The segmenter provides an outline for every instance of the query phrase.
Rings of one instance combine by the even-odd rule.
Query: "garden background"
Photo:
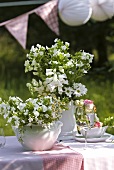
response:
[[[77,51],[82,50],[94,54],[94,61],[88,74],[82,78],[82,83],[84,83],[88,89],[88,93],[82,98],[89,99],[93,100],[97,108],[97,113],[101,121],[103,121],[105,117],[114,116],[114,17],[102,22],[98,22],[91,19],[85,24],[80,26],[75,26],[71,27],[63,23],[59,17],[59,24],[60,36],[58,36],[52,32],[40,17],[32,13],[29,18],[27,37],[27,47],[25,51],[20,45],[8,31],[4,27],[0,27],[0,97],[7,100],[9,96],[18,96],[24,100],[28,98],[30,94],[25,84],[31,80],[31,75],[28,73],[25,74],[24,68],[24,64],[26,57],[26,55],[30,49],[32,45],[36,45],[38,43],[45,46],[51,46],[53,43],[55,38],[59,38],[63,41],[66,41],[70,43],[70,52],[73,53]],[[13,18],[31,10],[41,5],[41,4],[37,5],[31,5],[7,7],[0,7],[0,22],[2,22]],[[13,133],[10,125],[5,126],[5,122],[1,116],[0,119],[0,126],[3,126],[5,130],[5,135],[12,135]],[[108,128],[108,132],[114,134],[114,128]],[[11,2],[9,0],[3,2]]]

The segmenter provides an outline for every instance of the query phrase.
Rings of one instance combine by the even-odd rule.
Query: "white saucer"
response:
[[[72,134],[74,133],[76,136],[76,132],[64,132],[65,133],[60,133],[59,137],[58,138],[59,142],[61,139],[62,141],[75,139],[74,135]]]
[[[91,142],[89,143],[96,142],[103,142],[107,140],[107,139],[111,136],[106,134],[101,137],[97,138],[87,138],[87,142]],[[85,138],[81,135],[79,134],[75,136],[76,141],[83,142],[85,142]]]

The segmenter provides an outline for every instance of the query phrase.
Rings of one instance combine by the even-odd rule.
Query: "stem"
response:
[[[85,144],[84,149],[88,148],[87,147],[87,129],[83,129],[85,130]]]

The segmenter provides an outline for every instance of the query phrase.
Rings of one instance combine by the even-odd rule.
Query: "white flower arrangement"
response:
[[[60,39],[55,39],[55,44],[50,47],[44,47],[38,44],[37,43],[36,47],[32,46],[28,55],[27,53],[27,59],[25,62],[25,72],[32,72],[35,77],[36,78],[33,78],[31,83],[27,83],[27,85],[31,93],[34,94],[46,95],[47,94],[56,95],[57,98],[60,97],[60,99],[69,102],[73,100],[74,101],[78,98],[86,94],[87,93],[87,89],[84,85],[80,83],[80,78],[87,73],[90,68],[91,68],[90,63],[92,63],[93,57],[94,56],[90,54],[83,51],[81,51],[77,52],[73,55],[68,52],[69,48],[69,43],[67,42],[63,43]]]
[[[40,96],[37,98],[30,98],[25,101],[25,102],[21,99],[18,97],[9,97],[9,100],[7,101],[0,99],[0,113],[7,121],[7,123],[9,123],[13,126],[17,127],[22,127],[25,125],[31,126],[32,125],[40,125],[44,127],[48,127],[49,126],[56,121],[60,119],[62,110],[64,108],[65,104],[60,102],[60,100],[50,96]]]
[[[63,110],[68,110],[68,102],[75,101],[79,97],[85,95],[88,89],[84,85],[80,83],[80,79],[83,75],[87,73],[90,68],[91,68],[90,63],[92,63],[93,55],[82,51],[77,52],[73,55],[68,52],[69,48],[69,43],[67,42],[63,43],[60,39],[55,39],[55,44],[50,47],[44,47],[38,44],[37,43],[36,47],[32,46],[28,55],[27,53],[27,59],[25,62],[25,72],[32,72],[34,77],[31,83],[27,83],[27,86],[33,97],[24,101],[18,97],[9,97],[8,102],[0,98],[0,113],[7,121],[9,123],[13,126],[20,127],[27,125],[31,126],[33,124],[37,125],[41,125],[45,127],[49,126],[60,118]]]

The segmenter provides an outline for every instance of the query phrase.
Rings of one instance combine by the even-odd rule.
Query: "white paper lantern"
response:
[[[114,0],[90,0],[90,2],[92,9],[92,14],[91,18],[98,21],[104,21],[113,17],[114,13]]]
[[[62,21],[66,24],[72,26],[76,26],[84,24],[90,19],[92,12],[92,7],[91,9],[89,0],[59,0],[58,7],[58,9],[59,15]]]

